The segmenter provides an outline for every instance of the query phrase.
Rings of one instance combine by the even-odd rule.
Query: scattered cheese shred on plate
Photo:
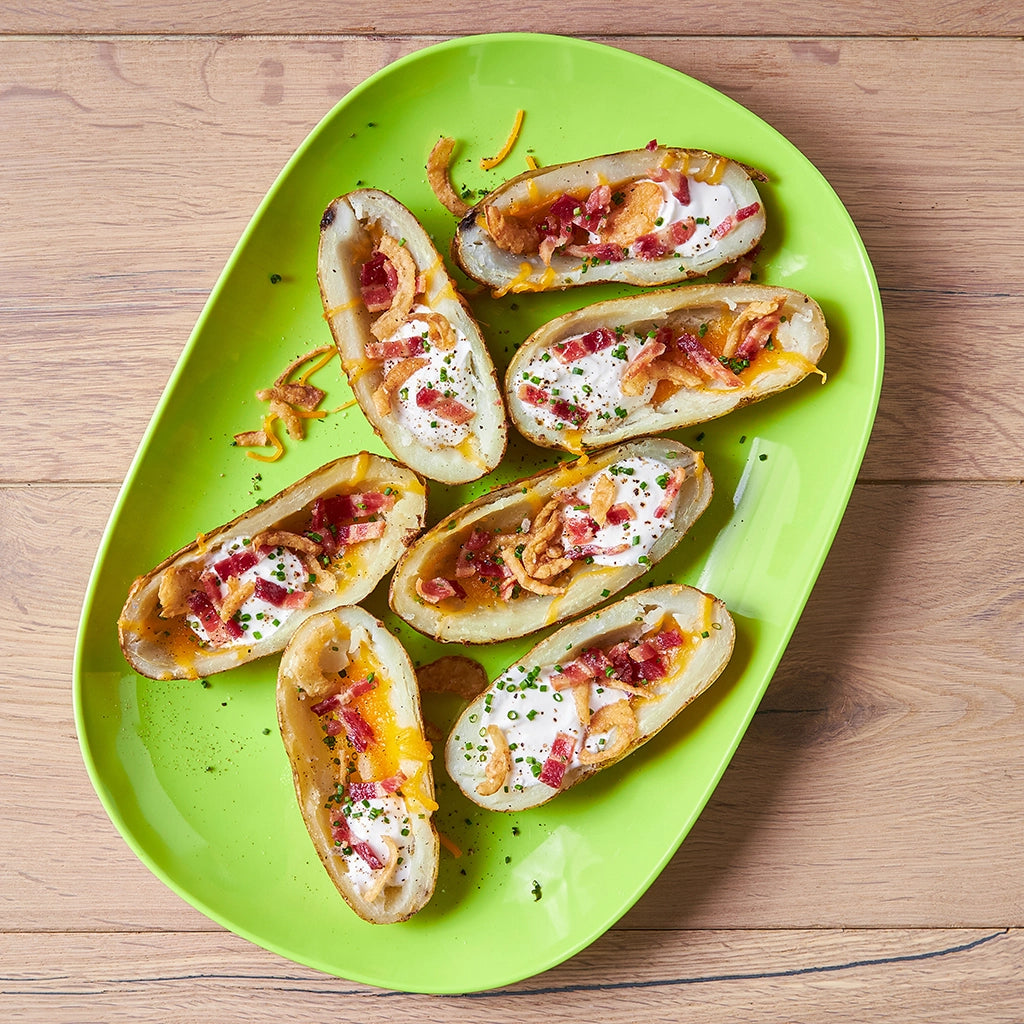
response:
[[[505,143],[499,153],[493,157],[481,159],[481,169],[490,170],[499,164],[507,157],[519,135],[522,125],[524,115],[524,111],[521,109],[517,111],[512,129]]]

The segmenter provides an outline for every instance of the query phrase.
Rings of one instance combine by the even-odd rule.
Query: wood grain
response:
[[[321,974],[281,960],[230,935],[193,935],[171,950],[164,935],[34,935],[19,937],[23,957],[0,984],[0,1011],[10,1020],[45,1019],[52,1024],[82,1020],[163,1024],[200,1020],[297,1023],[326,1018],[385,1024],[404,1022],[473,1022],[502,1019],[532,1024],[599,1018],[609,1024],[631,1024],[636,1021],[748,1024],[752,1019],[839,1022],[890,1020],[895,1007],[901,1020],[959,1024],[965,1006],[976,1024],[1018,1021],[1024,939],[1018,930],[991,929],[741,931],[610,932],[570,962],[519,985],[469,996],[433,996],[390,993]],[[41,1012],[37,1018],[20,1016],[26,1004]]]
[[[184,34],[320,34],[409,35],[517,31],[616,36],[627,30],[639,36],[680,35],[833,35],[841,24],[845,35],[1019,35],[1024,29],[1024,16],[1010,0],[979,5],[957,0],[933,3],[916,0],[882,6],[869,0],[855,0],[843,5],[842,15],[820,6],[792,1],[768,5],[747,4],[738,0],[721,0],[713,6],[691,5],[679,8],[649,0],[634,0],[627,11],[613,0],[590,0],[584,5],[555,5],[529,0],[512,5],[471,3],[464,0],[436,7],[399,0],[384,6],[365,0],[348,0],[341,6],[321,0],[295,8],[264,0],[234,3],[228,11],[178,0],[156,0],[143,6],[124,0],[51,0],[27,3],[20,0],[4,4],[4,30],[11,33]]]

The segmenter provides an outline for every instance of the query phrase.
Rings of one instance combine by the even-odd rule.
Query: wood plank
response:
[[[563,7],[547,4],[454,3],[435,8],[405,0],[396,0],[384,7],[366,0],[348,0],[342,8],[326,2],[311,3],[295,10],[264,0],[235,3],[229,11],[179,0],[157,0],[142,6],[123,0],[88,0],[33,2],[14,0],[5,4],[3,30],[10,33],[179,34],[357,33],[393,36],[450,33],[456,25],[460,34],[502,31],[567,33],[580,24]],[[957,0],[929,4],[923,0],[908,0],[902,4],[879,5],[869,0],[852,0],[835,9],[794,1],[755,6],[738,0],[722,0],[714,5],[677,8],[647,0],[634,0],[625,16],[621,5],[609,0],[589,0],[583,21],[587,33],[595,36],[620,35],[625,27],[638,35],[885,35],[1019,35],[1024,29],[1020,8],[1009,2],[976,5]]]
[[[8,1020],[62,1024],[84,1020],[163,1024],[193,1020],[301,1022],[325,1018],[366,1022],[515,1022],[543,1024],[555,1020],[599,1019],[610,1024],[631,1024],[638,1020],[728,1024],[760,1019],[797,1020],[856,1021],[860,1024],[890,1024],[895,1007],[901,1021],[960,1024],[967,1012],[973,1024],[1001,1024],[1017,1020],[1024,992],[1022,932],[990,929],[740,931],[610,932],[570,961],[535,978],[509,987],[469,996],[424,996],[389,992],[330,977],[296,965],[227,934],[177,935],[54,934],[5,936],[5,968],[0,990],[0,1013]]]
[[[0,162],[5,244],[0,250],[0,370],[9,394],[0,411],[0,431],[20,440],[4,457],[6,480],[120,480],[158,397],[212,285],[251,213],[296,145],[334,101],[385,63],[430,41],[425,39],[92,39],[68,40],[0,38],[0,110],[5,126],[5,160]],[[616,38],[614,42],[703,78],[771,121],[819,165],[847,204],[867,243],[884,295],[890,344],[887,385],[863,479],[1024,478],[1020,406],[994,392],[987,361],[934,358],[936,330],[954,350],[973,350],[979,337],[998,337],[1010,363],[1020,359],[1024,338],[1006,330],[1019,296],[1024,237],[1015,232],[999,247],[989,243],[1020,212],[1024,175],[1012,130],[1024,87],[1024,44],[1016,40],[734,40],[724,48],[715,39]],[[985,160],[952,162],[949,136],[969,138]],[[54,387],[62,396],[61,416],[52,415]],[[971,102],[965,103],[960,81],[972,81]],[[844,146],[834,145],[837,124],[842,126]]]
[[[799,627],[754,722],[695,829],[656,884],[622,922],[625,928],[676,927],[908,926],[1017,924],[1022,918],[1024,788],[1019,753],[1024,741],[1024,639],[1024,571],[1019,560],[1021,486],[1017,484],[859,486]],[[105,819],[76,753],[69,683],[77,603],[112,495],[111,488],[0,488],[0,618],[8,625],[0,639],[0,744],[7,767],[0,775],[0,859],[13,883],[5,897],[5,927],[19,929],[208,928],[208,923],[147,875]],[[44,564],[62,565],[62,588],[23,586]],[[80,525],[67,536],[49,526],[66,520]],[[65,824],[73,808],[72,844]]]

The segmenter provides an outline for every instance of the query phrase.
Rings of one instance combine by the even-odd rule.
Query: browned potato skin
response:
[[[254,508],[205,533],[133,581],[118,622],[119,643],[126,660],[137,673],[155,679],[197,678],[223,671],[282,650],[301,622],[318,611],[361,601],[393,566],[402,552],[423,527],[427,492],[423,480],[409,469],[391,460],[366,451],[329,462]],[[265,640],[244,646],[204,650],[195,645],[185,659],[142,631],[141,625],[158,616],[158,589],[163,572],[172,565],[187,566],[202,560],[203,552],[212,549],[224,539],[244,531],[258,532],[273,528],[285,518],[311,505],[316,498],[338,488],[357,476],[351,491],[397,484],[404,494],[389,517],[389,530],[381,540],[368,541],[366,554],[371,556],[366,571],[350,579],[335,593],[316,592],[308,609],[297,611],[283,628]]]
[[[711,626],[708,637],[680,670],[664,684],[665,696],[642,701],[637,716],[637,735],[618,755],[594,764],[585,764],[568,769],[559,790],[539,783],[516,793],[500,787],[493,793],[482,795],[477,787],[484,776],[480,761],[466,761],[456,736],[469,730],[475,734],[486,717],[484,707],[490,688],[465,707],[452,729],[446,747],[446,766],[450,776],[470,800],[487,809],[504,812],[519,811],[545,803],[581,782],[627,757],[652,738],[720,676],[731,658],[735,640],[735,625],[722,600],[691,587],[672,584],[645,590],[560,628],[525,654],[516,664],[526,667],[537,665],[546,666],[572,659],[587,646],[599,646],[622,637],[639,614],[650,608],[660,608],[672,614],[681,627],[692,632],[702,629],[705,621]]]
[[[416,540],[401,558],[390,583],[389,600],[392,610],[418,631],[443,642],[482,644],[526,635],[590,609],[649,570],[677,544],[710,503],[714,482],[701,454],[667,438],[646,438],[596,452],[587,462],[568,462],[499,488],[456,510]],[[421,569],[429,565],[439,545],[456,545],[456,541],[467,538],[474,525],[481,525],[499,512],[504,520],[533,516],[557,490],[577,483],[617,461],[635,455],[657,455],[672,452],[687,474],[672,523],[650,552],[648,566],[625,566],[612,571],[598,571],[603,567],[575,565],[566,593],[558,597],[527,594],[494,611],[470,608],[449,614],[419,599],[414,588]]]
[[[334,854],[327,800],[336,790],[340,769],[325,745],[317,716],[310,711],[311,699],[301,699],[302,683],[310,683],[309,665],[319,657],[318,644],[344,643],[354,630],[363,629],[371,637],[378,658],[388,669],[393,712],[400,727],[415,728],[422,741],[424,730],[418,690],[412,664],[402,645],[371,614],[356,606],[327,612],[306,621],[291,640],[281,659],[276,694],[278,724],[291,767],[297,799],[303,820],[321,862],[343,899],[362,919],[378,925],[405,921],[430,901],[436,882],[439,854],[439,840],[429,811],[410,810],[410,831],[415,842],[409,880],[402,886],[387,886],[373,902],[367,901],[347,876],[344,859]],[[434,799],[433,776],[428,762],[419,780],[426,797]]]

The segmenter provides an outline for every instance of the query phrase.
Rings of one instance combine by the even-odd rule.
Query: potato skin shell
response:
[[[766,227],[764,205],[753,181],[767,179],[761,172],[708,151],[663,147],[625,151],[529,170],[501,184],[469,210],[459,222],[451,247],[452,258],[468,276],[503,293],[506,289],[516,292],[562,290],[576,286],[610,281],[648,287],[665,285],[704,275],[752,250],[760,240]],[[602,183],[618,184],[647,175],[653,168],[690,166],[691,172],[714,161],[725,162],[721,182],[731,187],[740,208],[757,202],[761,208],[755,215],[739,223],[714,249],[689,257],[678,255],[655,260],[627,259],[614,263],[583,264],[581,258],[555,254],[549,268],[538,255],[518,256],[499,249],[484,226],[485,207],[491,204],[503,210],[536,194],[546,197],[574,191],[591,189]],[[522,278],[523,263],[530,266],[529,276]]]
[[[637,716],[639,729],[637,737],[617,756],[595,765],[579,765],[568,769],[559,790],[539,783],[518,793],[499,789],[494,795],[482,796],[475,789],[482,776],[466,769],[480,762],[467,762],[457,737],[476,732],[487,719],[485,708],[495,680],[487,690],[463,709],[446,742],[446,766],[450,776],[469,800],[491,811],[513,812],[541,805],[633,753],[671,722],[673,718],[717,680],[731,659],[735,641],[736,627],[722,600],[688,586],[673,584],[643,590],[561,628],[536,645],[506,671],[571,661],[584,648],[614,641],[628,633],[637,616],[657,607],[672,613],[684,628],[689,626],[691,631],[710,623],[709,635],[671,681],[665,697],[646,703]]]
[[[526,635],[590,609],[647,572],[679,542],[711,502],[714,482],[700,452],[695,452],[680,443],[666,438],[646,438],[599,451],[583,464],[570,461],[506,485],[456,510],[420,537],[401,558],[390,583],[389,600],[392,610],[419,632],[443,642],[482,644]],[[648,552],[649,564],[611,568],[577,564],[566,593],[559,597],[526,594],[494,609],[479,606],[460,612],[444,611],[421,600],[415,592],[415,583],[442,550],[455,551],[475,526],[500,520],[502,524],[532,517],[557,490],[577,484],[618,461],[634,456],[660,458],[687,471],[671,525]]]
[[[327,320],[353,394],[369,424],[397,458],[427,478],[451,484],[473,481],[499,465],[507,443],[507,419],[497,374],[481,332],[463,296],[458,291],[430,237],[412,213],[394,197],[377,189],[359,189],[336,198],[327,208],[321,222],[318,262],[318,282]],[[403,240],[426,283],[430,307],[443,315],[468,338],[477,380],[477,406],[469,437],[475,438],[475,453],[455,448],[432,449],[401,427],[394,418],[380,415],[373,400],[373,392],[384,377],[380,367],[365,357],[365,343],[373,339],[369,329],[377,314],[368,313],[361,299],[358,275],[360,261],[369,257],[373,244],[368,225],[376,222],[391,236]]]
[[[608,430],[583,429],[576,444],[587,450],[638,437],[708,422],[794,386],[815,370],[828,347],[829,333],[822,309],[812,297],[790,288],[755,284],[724,285],[698,284],[651,292],[595,303],[556,317],[533,332],[518,349],[507,369],[504,383],[509,414],[517,430],[530,441],[543,447],[576,450],[565,441],[565,434],[547,427],[518,395],[517,387],[529,362],[558,341],[602,327],[624,327],[628,332],[635,324],[657,325],[676,315],[745,305],[753,302],[782,299],[786,320],[777,330],[777,337],[793,358],[756,377],[749,386],[735,389],[682,389],[659,407],[641,406]]]
[[[277,716],[282,739],[290,762],[298,805],[308,833],[324,868],[344,900],[360,918],[374,924],[390,924],[407,920],[428,902],[435,888],[439,859],[439,841],[430,811],[410,813],[410,832],[415,842],[409,880],[401,887],[389,887],[373,902],[367,901],[347,876],[342,859],[335,855],[329,816],[324,806],[338,784],[339,770],[325,746],[317,718],[299,695],[310,650],[330,637],[332,643],[342,643],[353,635],[368,635],[382,664],[388,669],[392,711],[399,725],[417,730],[422,741],[423,723],[418,690],[411,660],[401,643],[377,619],[360,607],[348,607],[322,613],[305,621],[293,637],[282,655],[276,691]],[[434,797],[433,776],[428,762],[419,779],[422,790],[431,801]]]
[[[416,473],[394,461],[365,451],[329,462],[255,507],[224,524],[202,534],[200,539],[185,546],[133,581],[118,621],[119,645],[130,666],[141,675],[155,679],[187,679],[219,673],[282,650],[302,621],[319,611],[356,602],[366,597],[396,562],[411,541],[422,530],[426,504],[426,484]],[[273,528],[284,519],[311,505],[317,497],[337,491],[352,481],[351,491],[397,484],[403,494],[389,514],[389,528],[382,539],[365,542],[368,561],[364,571],[349,579],[334,595],[316,590],[308,608],[295,611],[282,628],[263,641],[242,646],[205,650],[197,646],[189,650],[187,658],[148,635],[144,625],[158,615],[158,590],[161,576],[169,566],[203,561],[204,553],[232,536]]]

